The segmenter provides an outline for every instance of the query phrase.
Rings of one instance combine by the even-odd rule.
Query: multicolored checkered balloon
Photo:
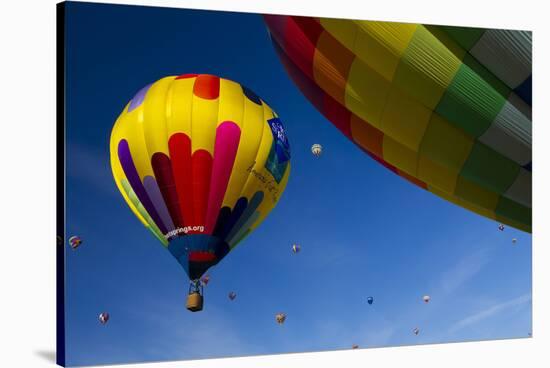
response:
[[[449,201],[487,217],[526,231],[531,232],[532,133],[531,112],[532,32],[522,31],[436,26],[418,24],[269,15],[264,16],[275,48],[290,77],[314,106],[347,137],[384,166],[413,183]]]

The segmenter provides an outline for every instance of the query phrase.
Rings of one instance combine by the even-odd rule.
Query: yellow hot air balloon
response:
[[[252,91],[236,82],[210,75],[185,74],[163,78],[141,89],[126,106],[114,124],[110,141],[111,166],[116,185],[135,216],[147,227],[181,264],[191,281],[187,308],[193,311],[202,310],[202,296],[200,278],[209,268],[216,264],[263,221],[279,200],[288,180],[290,169],[290,150],[283,124],[272,109]]]

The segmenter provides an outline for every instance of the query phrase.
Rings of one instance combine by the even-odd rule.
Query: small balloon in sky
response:
[[[237,294],[233,291],[231,291],[228,295],[229,299],[232,301],[236,298]]]
[[[277,323],[279,324],[283,324],[285,322],[286,318],[286,314],[284,313],[277,313],[275,317]]]
[[[204,275],[200,280],[202,285],[205,286],[207,285],[210,279],[210,276],[208,275]]]
[[[314,156],[319,157],[321,155],[322,151],[322,146],[319,144],[313,144],[311,148],[311,151]]]
[[[69,239],[69,244],[72,249],[77,249],[82,243],[82,241],[80,237],[78,236],[71,236]]]
[[[371,305],[373,304],[374,298],[372,296],[368,296],[370,297],[367,297],[367,302],[370,306]]]
[[[296,244],[293,244],[292,249],[293,253],[297,253],[300,252],[301,248],[301,246]]]
[[[503,224],[500,224],[498,228],[500,231],[503,231],[505,227],[504,226]]]
[[[108,312],[101,312],[98,318],[101,324],[105,325],[108,321],[110,317]]]
[[[428,303],[430,300],[432,298],[428,295],[424,295],[423,297],[423,301],[426,303]]]
[[[417,335],[418,335],[420,331],[419,328],[414,328],[413,331],[414,334]]]
[[[516,244],[517,243],[517,239],[515,238],[513,238],[512,241],[513,244]]]

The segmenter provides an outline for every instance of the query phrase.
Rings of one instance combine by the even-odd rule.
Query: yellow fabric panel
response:
[[[496,217],[494,211],[489,210],[475,205],[468,201],[458,197],[451,195],[448,193],[440,190],[434,187],[429,186],[428,189],[431,192],[448,201],[480,215],[488,218],[495,219]]]
[[[248,177],[240,195],[245,196],[249,199],[258,191],[264,192],[264,198],[259,208],[261,211],[265,206],[265,202],[273,202],[267,190],[267,183],[273,179],[272,175],[264,168],[273,142],[273,136],[268,124],[264,123],[262,126],[262,135],[259,147],[252,167],[248,167],[247,170]],[[264,112],[263,114],[265,121],[273,117],[272,111],[266,104],[262,104]],[[283,190],[280,187],[279,190]]]
[[[463,199],[465,202],[474,203],[478,204],[479,206],[488,210],[493,213],[498,203],[499,197],[497,193],[487,190],[463,177],[459,175],[454,195],[459,198]],[[490,218],[494,218],[494,215]]]
[[[353,50],[357,57],[361,59],[390,82],[393,78],[397,67],[401,58],[418,26],[417,24],[369,21],[353,21],[358,25],[359,29]]]
[[[432,110],[436,107],[446,89],[450,84],[459,68],[461,64],[461,60],[446,48],[447,47],[423,26],[419,26],[407,48],[396,71],[393,81],[407,93],[417,99],[427,107]]]
[[[192,152],[202,149],[208,151],[212,156],[214,151],[215,138],[216,134],[216,129],[218,125],[218,115],[219,97],[211,100],[198,97],[194,93],[192,97],[191,118],[191,136]]]
[[[421,156],[425,156],[437,163],[454,171],[458,174],[461,170],[470,153],[474,143],[474,139],[463,131],[436,113],[433,113],[421,143],[419,151]]]
[[[147,92],[144,102],[139,106],[130,112],[126,108],[124,111],[119,117],[115,125],[120,125],[120,129],[116,133],[111,140],[118,142],[122,139],[126,139],[128,143],[133,161],[140,178],[143,182],[145,176],[154,176],[150,160],[149,154],[147,150],[143,131],[144,119],[144,107],[149,96]]]
[[[120,127],[119,118],[115,123],[111,134],[110,147],[110,160],[112,172],[115,179],[115,183],[121,194],[135,216],[141,221],[144,226],[148,226],[147,222],[141,215],[128,196],[121,183],[122,180],[127,180],[118,158],[118,143],[122,138],[120,131]],[[128,105],[127,105],[123,111],[127,111]]]
[[[385,108],[381,119],[383,132],[412,150],[417,152],[427,126],[429,122],[432,111],[427,108],[413,99],[398,88],[394,87],[390,89]]]
[[[242,88],[239,84],[229,80],[224,79],[220,79],[220,92],[219,97],[218,120],[218,125],[226,121],[231,121],[238,125],[242,129],[243,125],[244,103],[249,100],[244,96]]]
[[[346,47],[351,51],[353,51],[355,42],[356,35],[358,31],[358,27],[355,23],[345,19],[325,18],[320,18],[320,22],[321,26],[342,44]]]
[[[233,208],[241,193],[249,175],[247,169],[253,165],[263,136],[263,130],[270,130],[266,119],[264,119],[264,110],[263,106],[258,105],[248,99],[241,93],[241,100],[243,101],[240,105],[244,108],[241,120],[241,133],[239,145],[228,185],[223,202],[223,206],[229,206]]]
[[[173,80],[173,81],[167,95],[167,133],[170,138],[175,133],[183,133],[190,137],[191,137],[191,119],[192,107],[191,103],[193,94],[193,88],[196,77],[193,77]]]
[[[351,67],[348,77],[348,82],[346,86],[345,105],[348,109],[361,118],[377,128],[381,129],[381,117],[382,113],[390,87],[390,83],[359,59],[356,58]]]
[[[264,200],[259,208],[260,216],[251,226],[249,231],[253,231],[256,227],[262,223],[265,218],[272,210],[275,206],[277,202],[272,202],[269,200]],[[279,200],[287,185],[291,169],[290,165],[289,165],[279,185],[279,195],[277,201]]]
[[[142,126],[144,139],[149,157],[150,160],[155,152],[161,152],[168,155],[169,151],[168,148],[166,122],[167,111],[167,103],[166,98],[174,77],[172,76],[160,79],[150,87],[142,104],[143,114]]]
[[[418,166],[418,179],[419,179],[429,184],[429,186],[433,186],[449,193],[454,193],[458,176],[458,172],[438,163],[423,155],[419,155]]]
[[[384,134],[383,143],[383,159],[387,162],[394,166],[412,176],[416,176],[417,170],[417,153],[388,136]]]

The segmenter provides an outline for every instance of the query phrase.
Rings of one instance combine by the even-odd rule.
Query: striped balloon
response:
[[[197,280],[212,266],[216,264],[260,223],[276,204],[285,188],[290,170],[290,150],[283,125],[273,110],[252,91],[235,82],[210,75],[185,74],[187,75],[165,77],[141,89],[126,106],[114,125],[110,142],[111,165],[116,184],[131,210],[171,253],[179,262],[192,280]]]
[[[265,19],[275,48],[289,75],[312,104],[346,136],[382,165],[413,183],[445,199],[484,216],[529,232],[531,228],[532,133],[531,110],[531,32],[424,25],[386,22],[266,15]]]

